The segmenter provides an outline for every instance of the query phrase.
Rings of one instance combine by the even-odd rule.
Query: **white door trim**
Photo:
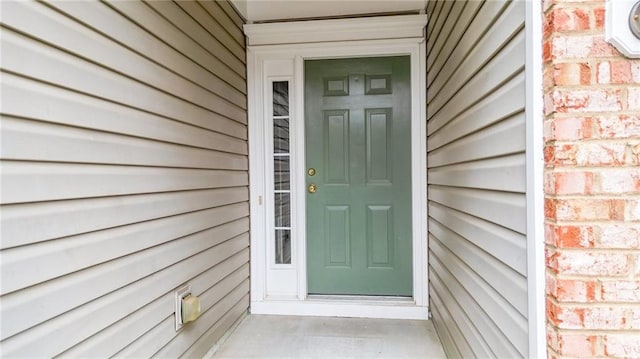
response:
[[[287,44],[303,44],[325,42],[390,39],[415,38],[423,38],[423,30],[427,20],[426,15],[400,15],[394,16],[369,17],[353,19],[336,19],[254,24],[244,25],[244,31],[247,37],[247,46]]]
[[[258,25],[245,25],[247,35],[260,34],[260,41],[274,45],[249,45],[247,52],[248,76],[250,187],[251,241],[251,313],[271,314],[343,316],[393,318],[428,319],[428,313],[426,151],[426,57],[423,30],[427,17],[423,15],[409,15],[404,18],[415,27],[410,34],[414,37],[388,38],[399,34],[386,34],[381,31],[376,18],[340,20],[338,24],[344,27],[341,40],[350,40],[348,36],[361,36],[369,29],[367,40],[282,44],[290,38],[284,35],[287,29],[300,29],[300,22],[278,24],[279,33],[273,30],[275,24],[266,24],[275,36],[266,40]],[[409,55],[411,64],[412,107],[411,112],[412,169],[413,301],[407,302],[319,300],[307,298],[305,199],[304,86],[304,59],[382,56]],[[269,146],[272,122],[269,113],[269,84],[274,80],[290,80],[291,144],[292,152],[291,156],[292,224],[292,253],[294,257],[292,265],[275,266],[269,262],[267,245],[272,237],[272,203],[268,203],[273,176],[267,163],[270,159]],[[336,39],[336,20],[304,22],[307,27],[317,30],[309,32],[309,41],[317,41],[323,27],[331,27],[331,40]]]

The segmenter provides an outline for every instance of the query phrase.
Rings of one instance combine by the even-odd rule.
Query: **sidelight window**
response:
[[[274,185],[275,243],[275,264],[291,264],[291,189],[290,184],[291,180],[290,171],[291,160],[290,159],[290,136],[289,85],[289,81],[278,81],[272,83],[273,97],[273,151]]]

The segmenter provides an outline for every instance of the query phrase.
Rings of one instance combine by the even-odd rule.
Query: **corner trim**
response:
[[[529,1],[526,6],[525,28],[526,34],[525,40],[526,44],[525,76],[526,90],[526,170],[527,174],[526,191],[527,215],[527,281],[529,349],[528,356],[532,358],[547,357],[546,340],[545,283],[544,224],[544,189],[543,122],[544,118],[543,109],[543,81],[542,20],[543,16],[541,2]]]

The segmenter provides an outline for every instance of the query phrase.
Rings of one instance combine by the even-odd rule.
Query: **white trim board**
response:
[[[245,26],[249,44],[247,52],[248,75],[251,221],[252,234],[251,239],[251,313],[259,314],[318,315],[424,319],[428,318],[426,152],[426,56],[423,29],[426,23],[426,15],[408,15],[394,18],[396,22],[401,18],[413,28],[410,33],[387,32],[382,24],[388,24],[390,17],[249,25]],[[392,301],[322,301],[307,298],[306,273],[305,185],[304,102],[304,59],[409,55],[411,64],[412,108],[412,146],[413,278],[414,293],[411,302],[399,304]],[[268,116],[268,85],[275,80],[290,80],[290,86],[291,173],[293,237],[292,254],[295,258],[292,265],[276,266],[270,264],[267,247],[272,229],[271,203],[267,202],[272,187],[272,173],[266,161],[270,161],[270,132],[271,120]],[[328,37],[329,42],[318,42],[317,30],[324,27],[335,29],[337,23],[345,30]],[[290,39],[286,32],[297,32],[300,38]],[[304,43],[291,44],[302,39]],[[363,37],[356,34],[368,33]]]
[[[244,31],[247,36],[247,46],[324,42],[347,41],[400,38],[423,38],[423,29],[427,20],[427,15],[401,15],[399,16],[371,17],[355,19],[340,19],[320,20],[257,24],[244,24]]]
[[[428,312],[428,308],[409,304],[381,303],[380,304],[367,302],[355,303],[351,301],[330,301],[312,300],[298,301],[275,300],[271,301],[252,302],[250,310],[252,314],[290,315],[311,316],[344,317],[365,318],[394,319],[429,320]]]
[[[527,217],[527,260],[528,306],[529,357],[534,358],[546,356],[547,350],[546,346],[545,275],[544,230],[544,199],[543,178],[544,174],[543,137],[543,93],[542,38],[542,5],[538,2],[532,1],[526,3],[526,16],[525,20],[526,52],[525,62],[526,75],[526,163],[527,181],[526,185]]]

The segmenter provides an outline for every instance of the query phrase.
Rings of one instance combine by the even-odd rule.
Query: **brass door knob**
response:
[[[315,193],[317,192],[317,188],[316,184],[313,184],[313,183],[308,186],[308,192],[311,193]]]

